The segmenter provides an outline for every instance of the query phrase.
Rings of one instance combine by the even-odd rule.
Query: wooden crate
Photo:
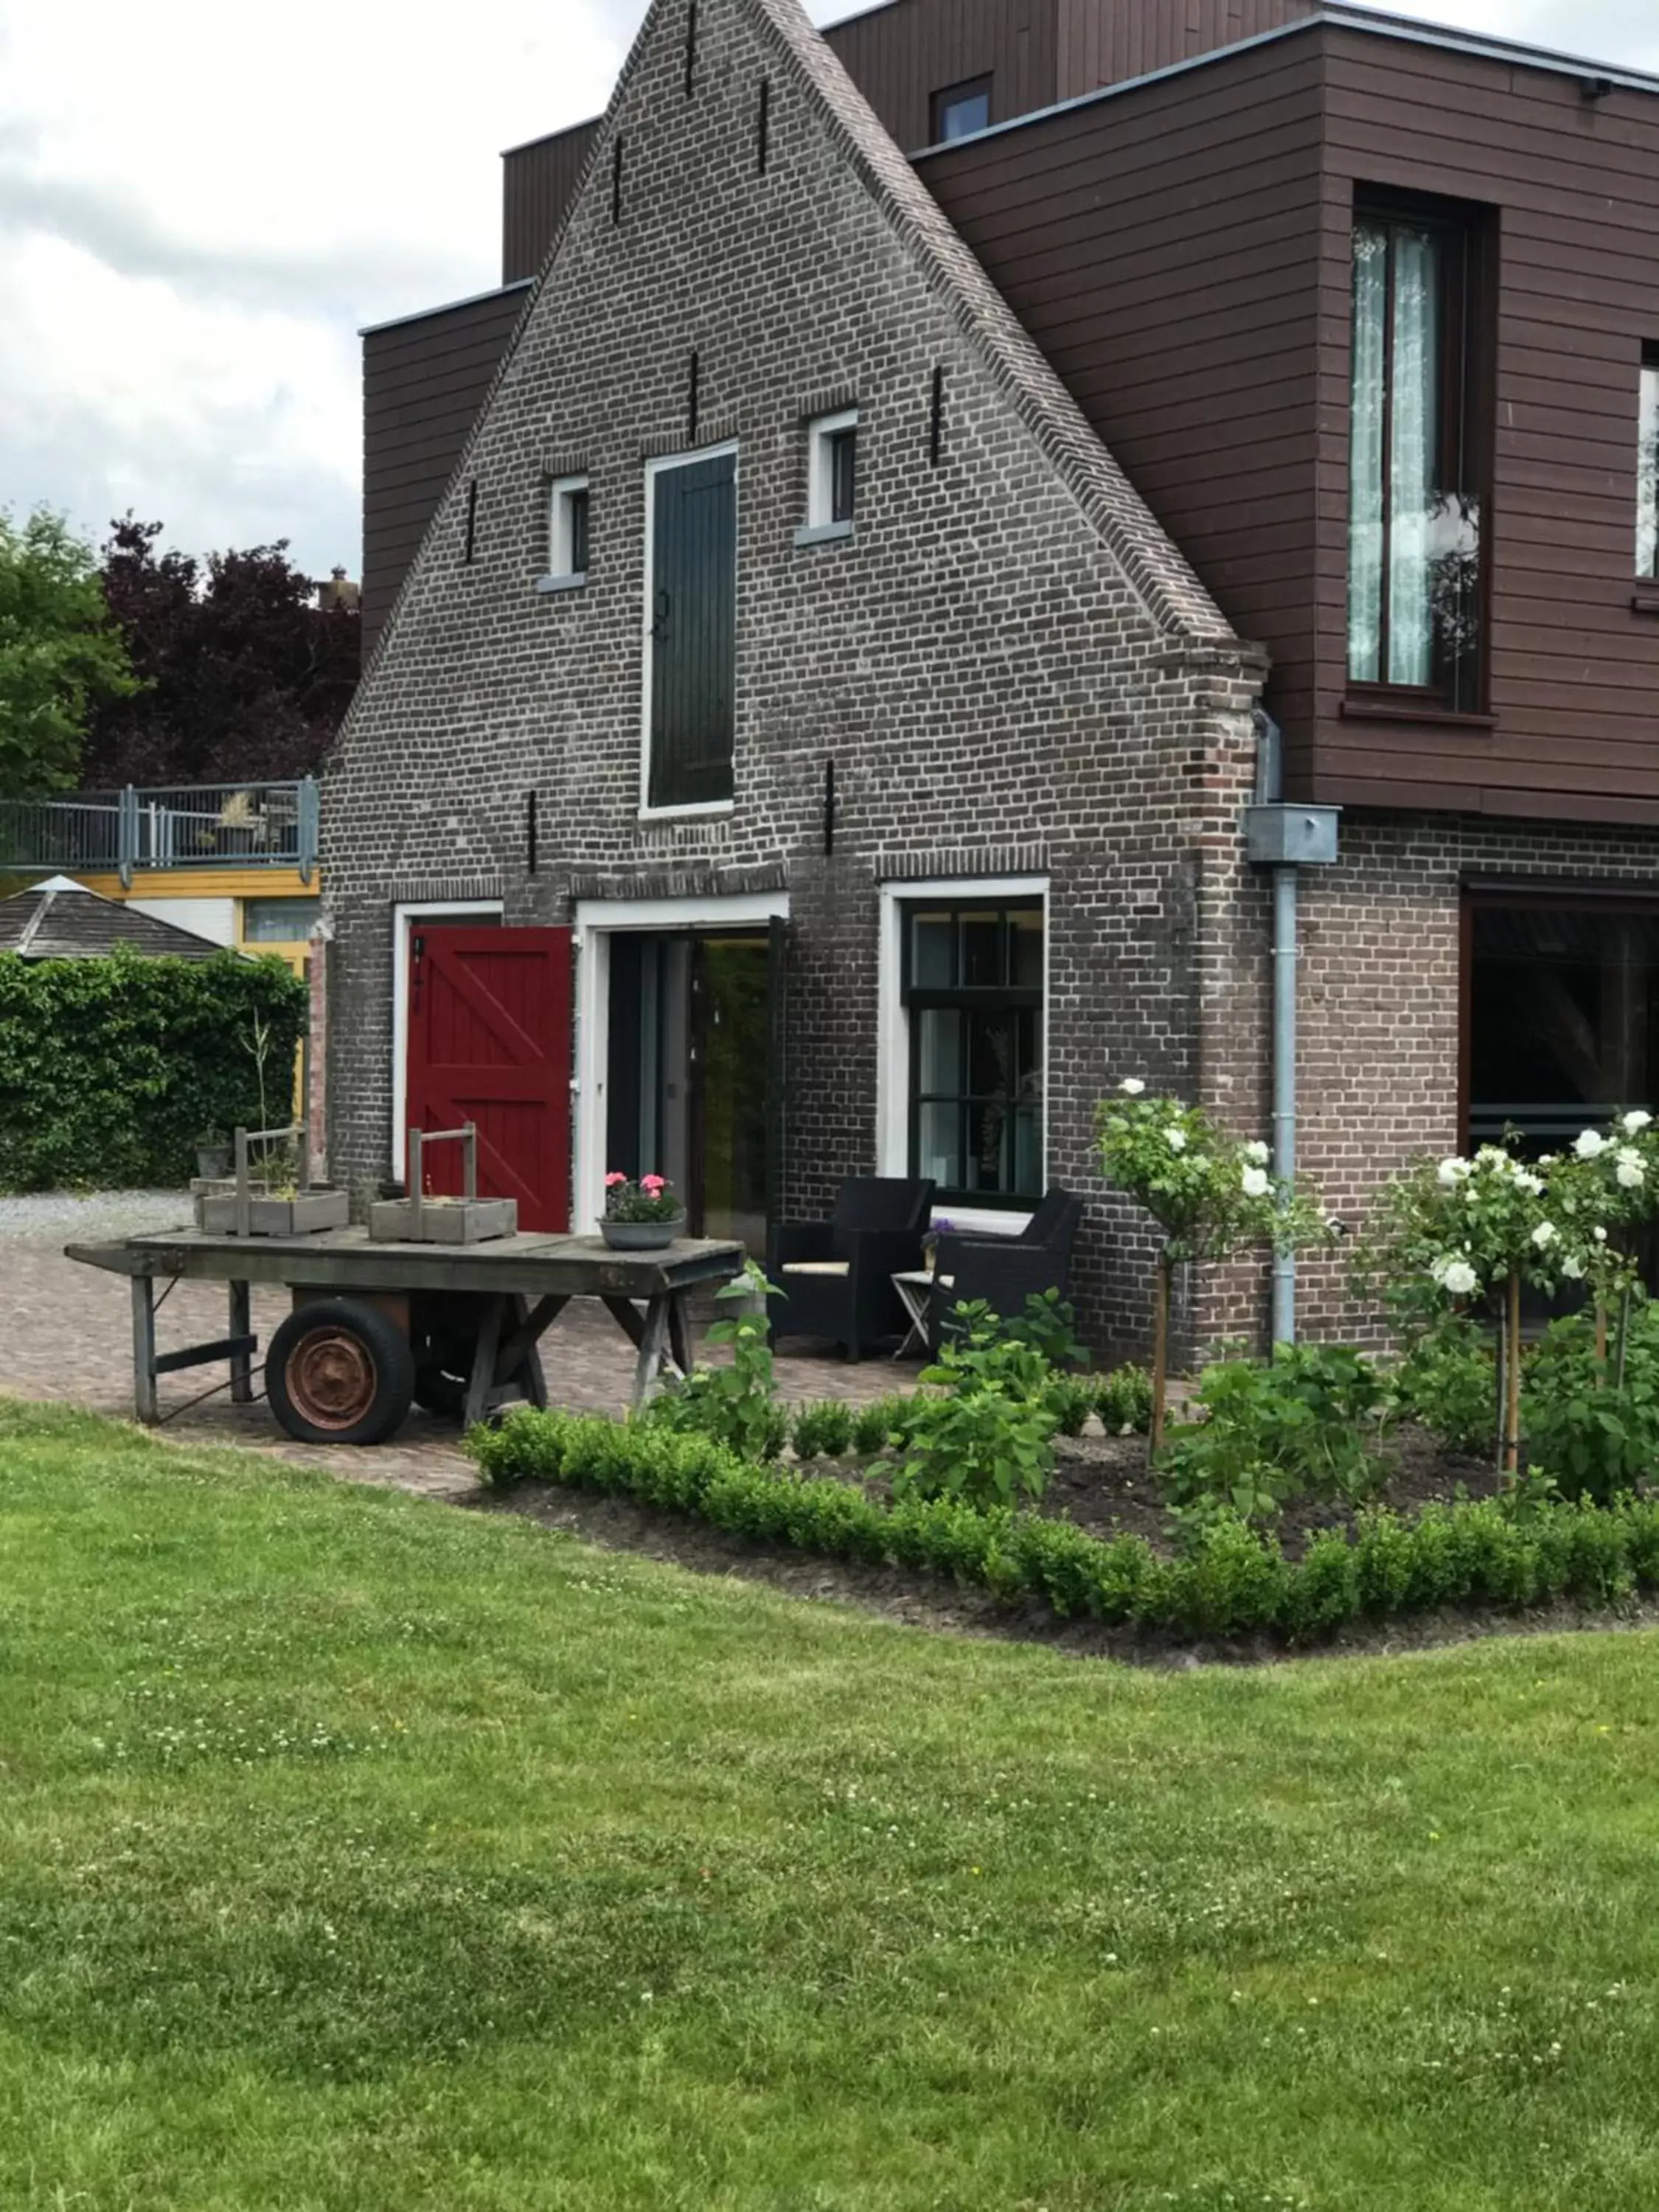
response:
[[[469,1245],[517,1234],[517,1203],[512,1200],[426,1198],[417,1211],[411,1199],[374,1200],[369,1209],[369,1235],[375,1242],[412,1242],[447,1245]]]

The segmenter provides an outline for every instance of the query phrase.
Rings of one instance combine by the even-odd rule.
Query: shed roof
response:
[[[206,959],[224,949],[213,940],[159,919],[132,906],[97,895],[69,878],[58,876],[0,901],[0,952],[13,952],[32,960],[99,957],[124,945],[143,956]]]

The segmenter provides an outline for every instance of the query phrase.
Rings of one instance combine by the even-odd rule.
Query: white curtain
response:
[[[1389,483],[1389,665],[1385,681],[1397,684],[1428,685],[1433,678],[1433,611],[1431,600],[1431,538],[1437,505],[1440,360],[1438,248],[1434,234],[1397,227],[1393,230],[1394,299]]]
[[[1380,651],[1382,580],[1385,352],[1389,235],[1381,226],[1357,222],[1354,230],[1352,385],[1349,541],[1349,676],[1355,682],[1381,681]]]

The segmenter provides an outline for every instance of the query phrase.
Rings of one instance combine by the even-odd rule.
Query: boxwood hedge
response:
[[[1200,1637],[1264,1633],[1289,1643],[1310,1643],[1353,1620],[1389,1619],[1448,1607],[1517,1608],[1566,1598],[1603,1607],[1659,1586],[1659,1500],[1621,1498],[1609,1507],[1552,1503],[1513,1518],[1492,1500],[1427,1508],[1411,1520],[1378,1510],[1361,1516],[1354,1533],[1322,1532],[1297,1561],[1240,1522],[1218,1523],[1188,1555],[1166,1559],[1137,1537],[1101,1540],[1064,1521],[1000,1510],[979,1510],[948,1499],[884,1504],[840,1480],[748,1463],[714,1440],[644,1424],[517,1408],[495,1428],[473,1431],[469,1446],[486,1480],[502,1487],[527,1479],[629,1496],[647,1504],[698,1515],[730,1532],[830,1555],[932,1571],[984,1588],[1009,1601],[1040,1601],[1058,1615]]]

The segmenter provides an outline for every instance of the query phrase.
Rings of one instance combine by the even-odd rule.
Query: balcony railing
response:
[[[234,866],[295,868],[309,884],[318,858],[319,793],[314,777],[296,781],[124,790],[0,801],[0,871],[117,874],[128,887],[140,872]]]

